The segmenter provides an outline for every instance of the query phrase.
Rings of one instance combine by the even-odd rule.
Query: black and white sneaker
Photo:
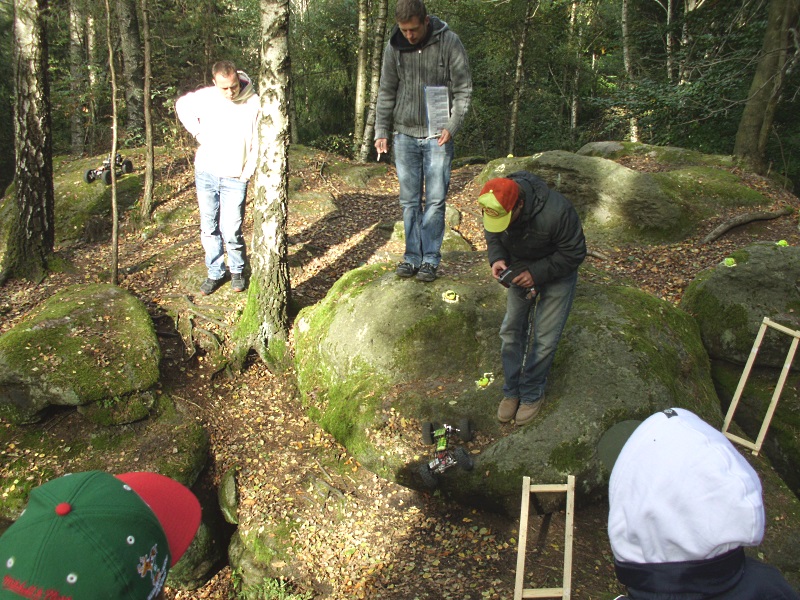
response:
[[[418,272],[418,268],[409,262],[402,262],[397,265],[396,271],[396,275],[402,278],[409,278],[413,276]]]
[[[431,282],[436,280],[437,276],[437,267],[429,263],[424,262],[419,269],[416,275],[417,279],[424,282]]]

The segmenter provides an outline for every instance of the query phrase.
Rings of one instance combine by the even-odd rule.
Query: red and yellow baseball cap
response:
[[[115,599],[148,600],[157,597],[163,587],[168,571],[189,547],[200,524],[201,510],[199,502],[190,490],[172,479],[155,473],[137,472],[114,476],[99,470],[62,476],[32,490],[25,510],[0,539],[0,599],[39,598],[51,600]]]
[[[482,207],[484,227],[488,232],[498,233],[506,230],[510,223],[513,209],[516,204],[519,194],[519,185],[509,178],[496,178],[488,181],[481,190],[478,201]]]

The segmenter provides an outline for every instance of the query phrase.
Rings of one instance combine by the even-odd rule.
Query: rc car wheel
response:
[[[469,471],[473,469],[474,464],[472,458],[463,447],[458,447],[455,451],[455,458],[458,466],[465,470]]]
[[[133,172],[133,164],[131,160],[127,159],[122,162],[121,168],[122,166],[122,172],[126,174]]]
[[[426,462],[425,464],[419,465],[418,472],[423,483],[427,488],[434,488],[438,486],[438,482],[434,474],[430,470]]]
[[[423,422],[421,426],[422,439],[425,444],[430,445],[434,443],[433,433],[435,429],[433,423],[429,422]]]
[[[89,169],[85,171],[84,176],[84,180],[85,182],[90,184],[95,181],[96,177],[95,178],[95,173],[93,169]]]
[[[469,418],[464,418],[459,421],[458,430],[458,436],[461,440],[465,442],[469,442],[472,438],[473,434],[470,424]]]
[[[112,181],[112,176],[110,168],[109,170],[104,171],[102,174],[102,178],[105,185],[111,185]]]

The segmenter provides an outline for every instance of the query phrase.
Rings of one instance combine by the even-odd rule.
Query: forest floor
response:
[[[164,317],[163,301],[171,293],[188,293],[161,267],[133,268],[164,248],[185,246],[185,264],[203,263],[195,220],[151,240],[140,234],[143,228],[125,220],[120,237],[120,284],[145,301],[155,318],[163,348],[162,385],[182,407],[204,424],[211,440],[210,465],[201,482],[212,491],[228,468],[238,465],[243,529],[258,526],[258,520],[282,521],[288,503],[297,522],[292,560],[308,578],[293,588],[297,598],[361,598],[399,600],[509,598],[513,593],[517,560],[518,519],[454,505],[438,494],[415,491],[381,480],[364,469],[306,416],[296,391],[292,373],[273,374],[257,359],[233,377],[212,376],[201,354],[189,359]],[[385,260],[387,248],[367,242],[374,227],[401,219],[394,170],[365,189],[351,188],[325,171],[325,156],[320,160],[291,175],[303,180],[303,190],[329,192],[338,209],[334,216],[309,222],[289,213],[290,250],[311,252],[302,269],[292,271],[293,297],[304,305],[319,301],[342,274],[361,264]],[[627,283],[674,304],[698,272],[719,263],[734,250],[756,240],[800,242],[797,198],[762,178],[747,175],[746,181],[775,200],[771,209],[792,207],[795,214],[739,227],[706,246],[699,240],[735,213],[720,214],[706,222],[695,237],[678,243],[656,246],[591,247],[587,263],[596,269],[586,277]],[[108,281],[110,243],[72,245],[57,249],[57,255],[72,267],[37,284],[13,280],[0,287],[0,334],[8,330],[44,299],[73,282]],[[579,506],[575,513],[572,597],[578,600],[610,599],[622,592],[615,579],[606,532],[606,505]],[[557,587],[561,585],[564,535],[564,514],[532,517],[528,538],[524,582],[526,587]],[[461,234],[477,251],[485,248],[474,179],[482,167],[470,166],[454,171],[448,202],[462,212]],[[165,165],[174,193],[155,210],[166,212],[195,205],[192,170],[184,159]],[[194,591],[167,590],[169,599],[235,598],[238,575],[224,565],[206,585]],[[321,474],[333,491],[323,505],[303,499],[313,493],[309,472]],[[646,161],[629,160],[624,164],[640,171],[659,168]],[[231,320],[247,294],[231,295]],[[459,267],[444,261],[439,272],[443,277]],[[320,462],[321,455],[334,456],[334,468]],[[259,598],[286,598],[263,591]],[[248,213],[248,236],[252,224]]]

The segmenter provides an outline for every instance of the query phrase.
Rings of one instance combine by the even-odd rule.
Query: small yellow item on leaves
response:
[[[789,246],[788,242],[784,239],[777,242],[776,243],[777,246],[781,247],[785,247]]]
[[[450,303],[455,303],[459,301],[459,296],[454,290],[448,290],[442,293],[442,297],[443,301]]]
[[[724,266],[729,267],[734,267],[736,266],[736,262],[734,258],[730,257],[726,258],[725,258],[723,262]]]

